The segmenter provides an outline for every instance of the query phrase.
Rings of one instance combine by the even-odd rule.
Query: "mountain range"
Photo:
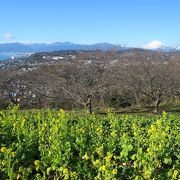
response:
[[[0,44],[0,53],[4,52],[9,53],[25,53],[29,52],[33,53],[40,52],[46,52],[64,50],[95,50],[97,49],[102,50],[106,50],[115,49],[119,50],[123,48],[121,45],[115,45],[108,43],[99,43],[90,45],[82,44],[77,44],[69,42],[57,42],[55,43],[49,44],[43,43],[21,44],[23,43],[4,43]]]

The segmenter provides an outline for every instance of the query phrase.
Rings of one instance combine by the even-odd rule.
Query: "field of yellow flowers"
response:
[[[102,179],[111,180],[120,179],[124,180],[129,179],[141,180],[160,179],[166,180],[171,179],[180,179],[180,119],[179,115],[171,115],[164,112],[160,115],[156,116],[149,116],[117,115],[110,113],[106,116],[93,115],[86,114],[78,115],[74,113],[67,113],[63,110],[55,111],[50,110],[44,111],[31,111],[21,112],[17,106],[5,111],[0,111],[0,179],[41,179],[98,179]]]

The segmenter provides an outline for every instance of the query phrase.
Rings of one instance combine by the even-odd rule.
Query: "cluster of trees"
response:
[[[115,108],[140,105],[153,107],[153,111],[154,113],[158,112],[160,103],[172,101],[172,102],[179,101],[180,95],[180,57],[175,53],[162,53],[149,51],[137,52],[131,52],[120,55],[118,51],[94,51],[90,53],[86,52],[79,52],[76,56],[76,58],[70,61],[62,61],[58,63],[50,64],[46,64],[39,66],[32,71],[21,72],[16,69],[12,70],[0,71],[0,104],[1,108],[7,106],[11,103],[18,104],[22,107],[32,108],[43,108],[47,107],[54,108],[63,108],[67,109],[82,108],[86,107],[91,114],[94,108],[111,107],[115,107]]]

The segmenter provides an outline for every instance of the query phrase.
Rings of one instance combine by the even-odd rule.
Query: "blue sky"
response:
[[[122,44],[129,46],[141,47],[152,41],[157,40],[155,44],[162,43],[171,46],[180,43],[180,0],[0,0],[0,42],[49,42],[47,43],[56,42],[63,42],[68,41],[76,43],[89,44],[101,42],[106,42],[118,44]]]

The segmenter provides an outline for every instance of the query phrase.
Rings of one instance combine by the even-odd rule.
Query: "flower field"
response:
[[[78,115],[74,113],[67,113],[63,110],[55,111],[50,110],[44,111],[31,111],[22,112],[15,107],[5,111],[0,111],[0,179],[93,179],[102,179],[111,180],[120,179],[124,180],[129,179],[141,180],[146,179],[167,179],[180,179],[180,116],[169,114],[163,112],[162,115],[152,116],[116,115],[112,113],[108,113],[108,115],[103,116],[92,114],[93,115],[86,114]]]

